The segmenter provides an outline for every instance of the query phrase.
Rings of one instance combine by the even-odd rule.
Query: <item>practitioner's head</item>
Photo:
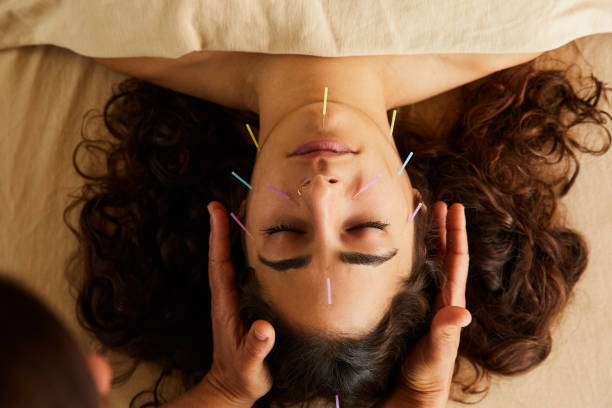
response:
[[[0,406],[4,408],[40,408],[73,407],[102,408],[106,406],[102,398],[109,390],[112,377],[110,366],[105,359],[98,355],[84,355],[73,338],[54,316],[34,297],[18,285],[0,276],[0,325],[2,332],[0,339]]]

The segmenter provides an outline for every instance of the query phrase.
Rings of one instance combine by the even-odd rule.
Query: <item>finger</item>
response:
[[[110,390],[113,376],[111,366],[106,358],[98,354],[91,353],[86,356],[86,361],[99,394],[102,396],[106,396]]]
[[[273,346],[275,338],[275,332],[273,326],[268,322],[264,320],[257,320],[252,324],[245,342],[243,360],[244,367],[252,367],[254,364],[262,362]]]
[[[430,349],[428,353],[431,359],[428,365],[433,368],[451,366],[454,362],[458,351],[461,328],[467,326],[471,321],[471,314],[466,308],[455,306],[446,306],[438,311],[432,321],[429,338],[429,343]]]
[[[255,398],[259,398],[269,391],[272,381],[269,376],[269,372],[264,363],[265,358],[273,348],[275,340],[275,332],[273,326],[268,322],[264,320],[257,320],[252,325],[247,335],[243,346],[238,364],[239,370],[244,376],[247,381],[251,379],[265,379],[264,384],[261,385],[261,389],[253,390]]]
[[[444,271],[444,261],[446,250],[446,230],[447,204],[443,201],[437,201],[433,206],[433,216],[435,224],[434,227],[438,236],[436,245],[438,250],[435,261]],[[443,298],[443,291],[441,290],[437,295],[434,304],[434,311],[437,311],[445,305],[445,301]]]
[[[447,280],[442,292],[443,292],[444,306],[454,305],[455,306],[465,307],[466,303],[465,298],[465,290],[469,266],[469,259],[468,242],[464,209],[463,205],[456,203],[449,207],[446,224],[447,244],[445,259],[445,264]]]
[[[231,263],[229,233],[229,221],[225,207],[219,202],[214,201],[208,204],[208,208],[211,216],[211,234],[209,237],[209,263],[213,262],[218,264]]]
[[[435,223],[435,227],[438,233],[438,252],[437,261],[442,264],[446,250],[446,228],[447,208],[447,204],[442,201],[437,201],[433,206],[433,215]]]
[[[235,275],[230,253],[229,226],[229,221],[224,206],[218,202],[212,202],[209,204],[211,231],[209,238],[209,260],[208,271],[209,283],[211,291],[211,312],[214,322],[215,318],[225,322],[232,320],[238,315],[238,294],[235,282]]]

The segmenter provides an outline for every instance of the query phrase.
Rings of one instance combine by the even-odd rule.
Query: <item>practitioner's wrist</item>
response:
[[[177,398],[163,405],[162,408],[251,408],[254,402],[232,398],[230,394],[225,390],[223,385],[216,380],[212,375],[207,374],[198,384]]]
[[[213,373],[209,372],[201,381],[197,386],[201,388],[200,393],[208,396],[207,401],[215,404],[209,405],[201,405],[204,407],[235,408],[251,408],[256,401],[244,396],[238,396],[237,393],[232,390],[232,387],[225,383],[220,379],[216,377]]]
[[[406,389],[400,385],[392,395],[385,400],[379,408],[443,408],[447,406],[448,397],[442,393],[431,392],[429,393],[416,393]]]

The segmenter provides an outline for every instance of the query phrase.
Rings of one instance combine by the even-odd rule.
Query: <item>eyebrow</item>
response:
[[[363,265],[378,266],[394,257],[398,252],[398,248],[393,248],[392,250],[383,255],[366,254],[357,252],[340,252],[339,257],[340,261],[349,264],[356,264]],[[312,259],[312,255],[302,255],[297,257],[285,259],[277,261],[272,261],[265,258],[258,254],[258,258],[261,263],[279,271],[284,271],[290,269],[295,269],[304,268],[309,265]]]

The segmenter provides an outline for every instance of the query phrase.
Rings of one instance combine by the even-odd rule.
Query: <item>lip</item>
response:
[[[330,157],[335,157],[344,155],[348,154],[352,154],[352,152],[336,152],[324,150],[316,150],[318,151],[313,151],[308,153],[299,155],[299,157],[304,158]]]
[[[340,154],[355,153],[351,148],[339,142],[331,140],[321,140],[317,141],[313,141],[300,146],[292,153],[288,157],[297,155],[302,156],[312,157],[320,155],[324,155],[331,156]]]

